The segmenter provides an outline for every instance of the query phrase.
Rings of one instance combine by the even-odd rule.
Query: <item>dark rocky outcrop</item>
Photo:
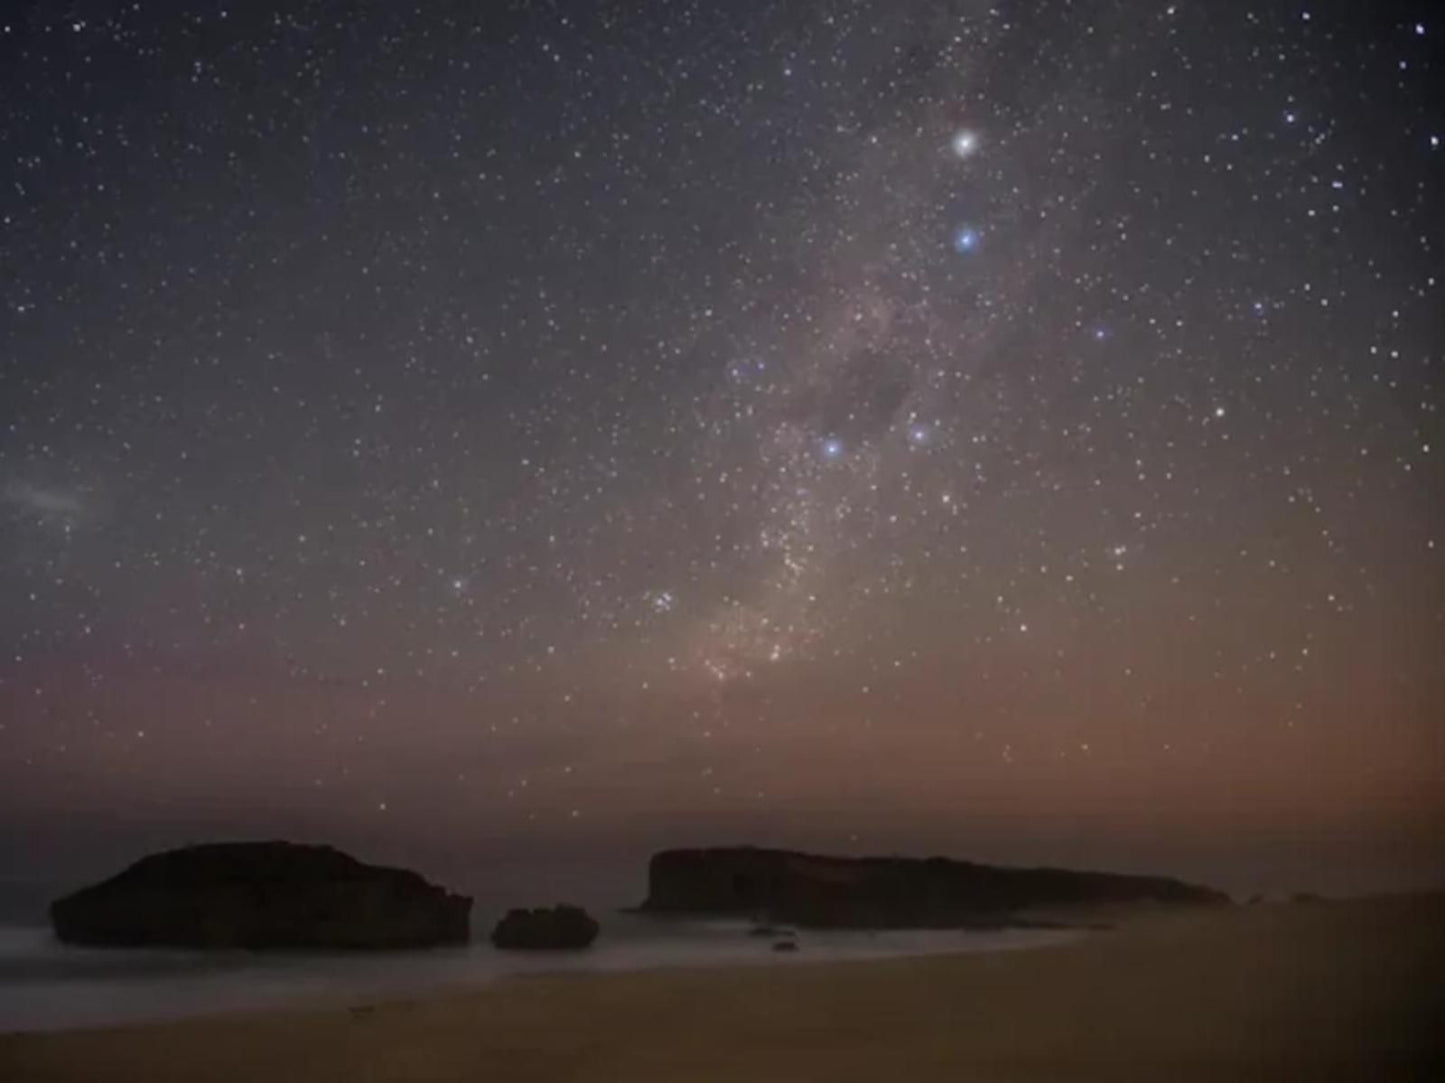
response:
[[[411,871],[365,864],[331,847],[275,842],[247,842],[200,845],[147,856],[112,878],[53,902],[49,912],[58,939],[71,943],[110,946],[164,945],[203,948],[365,949],[417,947],[468,941],[471,899],[445,891]]]
[[[576,906],[559,905],[554,908],[512,909],[497,923],[491,935],[491,941],[497,948],[532,950],[578,949],[587,947],[595,940],[600,928],[598,922],[584,910]]]
[[[998,867],[940,858],[842,858],[746,847],[664,851],[653,856],[649,868],[649,896],[640,909],[654,913],[749,914],[771,921],[818,927],[960,927],[1008,924],[1010,916],[1031,908],[1110,905],[1146,902],[1165,904],[1222,904],[1230,900],[1219,892],[1167,878],[1041,868]]]

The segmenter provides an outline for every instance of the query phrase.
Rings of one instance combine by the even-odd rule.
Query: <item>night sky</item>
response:
[[[1170,872],[1244,889],[1396,887],[1445,876],[1445,525],[1442,14],[1433,4],[1138,2],[209,3],[6,3],[0,35],[0,869],[9,880],[113,869],[155,846],[220,837],[304,837],[474,883],[641,882],[641,862],[655,846],[749,841],[848,852],[898,852]]]

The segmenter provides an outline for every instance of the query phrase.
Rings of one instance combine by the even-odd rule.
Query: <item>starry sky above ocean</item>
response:
[[[111,861],[144,843],[232,833],[303,834],[450,867],[501,855],[629,855],[666,842],[741,841],[1145,867],[1247,880],[1271,869],[1381,884],[1439,876],[1445,797],[1445,434],[1442,430],[1442,21],[1421,4],[1137,2],[186,4],[11,4],[0,19],[0,813],[0,854],[20,866],[61,845]]]

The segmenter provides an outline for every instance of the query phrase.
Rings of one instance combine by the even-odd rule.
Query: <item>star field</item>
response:
[[[309,833],[456,863],[503,852],[632,854],[658,841],[753,841],[1201,870],[1226,882],[1309,876],[1328,857],[1344,882],[1397,883],[1439,873],[1445,626],[1440,215],[1445,117],[1438,91],[1444,22],[1426,4],[912,3],[182,5],[96,3],[12,9],[0,29],[0,739],[5,853],[220,832]]]

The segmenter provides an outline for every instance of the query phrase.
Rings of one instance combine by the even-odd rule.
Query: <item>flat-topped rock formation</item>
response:
[[[69,943],[108,946],[176,946],[200,948],[306,948],[351,949],[408,948],[468,941],[471,898],[450,893],[412,871],[365,864],[334,848],[272,841],[199,845],[147,856],[114,877],[53,902],[49,912],[57,937]]]
[[[1014,868],[943,859],[832,857],[749,847],[667,850],[654,855],[649,864],[649,894],[641,910],[656,913],[742,914],[813,927],[920,927],[943,928],[1006,923],[1011,917],[1029,909],[1148,903],[1179,905],[1216,905],[1230,902],[1222,892],[1168,878],[1042,868]]]

